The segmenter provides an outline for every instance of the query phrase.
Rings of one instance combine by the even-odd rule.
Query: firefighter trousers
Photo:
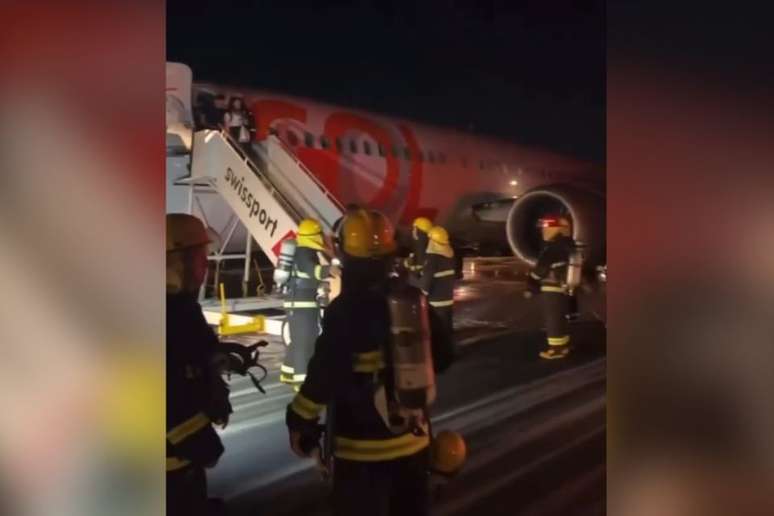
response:
[[[546,331],[546,345],[544,351],[540,353],[541,357],[547,359],[562,358],[569,353],[570,337],[567,316],[570,310],[570,299],[567,294],[559,292],[541,292],[541,301],[542,309]]]
[[[428,448],[416,454],[391,461],[377,462],[360,462],[335,458],[333,486],[333,506],[335,516],[429,516],[430,498],[428,463]]]
[[[320,331],[320,310],[318,306],[313,308],[294,308],[288,317],[290,340],[290,345],[287,351],[290,358],[290,365],[293,369],[293,378],[292,383],[303,383],[306,376],[308,363],[312,356],[317,338]]]
[[[435,307],[431,305],[429,308],[438,316],[444,328],[447,333],[447,338],[452,340],[453,336],[453,306]]]
[[[207,480],[204,468],[194,466],[190,466],[176,471],[168,472],[166,476],[166,498],[167,516],[208,516]]]

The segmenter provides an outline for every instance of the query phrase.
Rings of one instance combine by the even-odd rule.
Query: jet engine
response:
[[[538,222],[543,216],[551,214],[560,214],[568,216],[572,220],[573,237],[578,243],[585,246],[585,264],[589,267],[605,264],[605,199],[604,194],[578,187],[567,185],[553,185],[532,190],[521,196],[514,202],[506,218],[506,233],[509,245],[516,256],[530,265],[534,265],[542,246],[541,232],[538,227]]]

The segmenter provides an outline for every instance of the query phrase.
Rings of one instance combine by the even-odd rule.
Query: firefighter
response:
[[[325,406],[334,417],[327,425],[335,463],[333,468],[333,497],[334,513],[340,516],[371,514],[378,515],[427,515],[429,508],[428,470],[430,441],[425,419],[418,430],[393,430],[385,420],[385,404],[378,394],[392,370],[383,352],[391,342],[391,318],[388,303],[390,287],[389,273],[396,245],[391,224],[383,215],[373,211],[360,210],[345,217],[341,225],[338,239],[342,263],[342,292],[326,310],[321,334],[318,339],[305,382],[287,410],[286,418],[292,450],[300,457],[309,457],[318,445],[320,435],[319,416]],[[436,319],[430,319],[433,367],[439,372],[448,368],[454,358],[451,343],[442,339],[443,333],[433,331],[439,324]]]
[[[432,222],[427,217],[418,217],[413,221],[412,230],[412,251],[402,264],[409,273],[410,282],[418,286],[421,277],[422,269],[424,265],[426,248],[428,244],[428,234],[433,226]]]
[[[183,214],[168,214],[166,220],[167,241],[166,245],[167,267],[166,353],[167,411],[166,421],[167,515],[207,515],[207,489],[205,469],[214,466],[224,450],[221,441],[214,428],[214,424],[226,425],[231,409],[228,399],[229,392],[218,368],[222,356],[218,354],[219,341],[206,322],[196,296],[206,274],[209,237],[203,224],[194,216]]]
[[[427,247],[421,279],[421,289],[427,295],[431,309],[437,313],[451,336],[453,332],[453,292],[455,276],[455,269],[454,252],[450,244],[449,236],[446,230],[440,226],[435,226],[428,233],[429,241]]]
[[[534,268],[530,273],[528,279],[528,289],[534,294],[540,293],[541,303],[546,331],[547,347],[539,354],[542,359],[562,359],[570,353],[570,338],[567,319],[571,305],[565,281],[569,257],[575,244],[571,236],[571,227],[569,219],[564,216],[544,216],[539,222],[544,245]]]
[[[284,362],[281,367],[281,382],[292,385],[296,390],[306,377],[307,365],[313,351],[315,342],[320,330],[320,304],[318,300],[318,291],[321,281],[328,279],[335,267],[320,265],[320,253],[325,253],[326,249],[321,225],[317,220],[305,219],[299,224],[296,249],[294,256],[289,288],[284,304],[288,320],[290,341]]]

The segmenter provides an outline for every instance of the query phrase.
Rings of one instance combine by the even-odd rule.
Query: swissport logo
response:
[[[258,222],[263,226],[266,231],[270,231],[270,237],[273,237],[277,227],[277,219],[272,218],[262,206],[258,198],[254,196],[244,184],[244,178],[238,176],[229,166],[226,171],[225,179],[239,196],[242,202],[246,205],[249,210],[249,218],[258,218]]]

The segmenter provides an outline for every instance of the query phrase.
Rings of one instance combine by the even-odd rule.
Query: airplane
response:
[[[571,218],[574,238],[586,247],[586,265],[605,266],[605,170],[599,165],[538,148],[385,115],[272,92],[191,81],[191,70],[184,64],[167,63],[167,117],[186,125],[217,127],[228,100],[241,98],[251,117],[251,141],[260,142],[273,135],[280,139],[335,197],[343,206],[352,203],[381,210],[395,223],[404,239],[415,217],[425,216],[447,228],[456,246],[476,255],[502,255],[508,252],[527,264],[534,264],[541,248],[538,220],[547,214],[563,214]],[[174,180],[187,173],[179,166],[170,168],[168,159],[168,211],[181,211],[186,200],[174,191]]]

